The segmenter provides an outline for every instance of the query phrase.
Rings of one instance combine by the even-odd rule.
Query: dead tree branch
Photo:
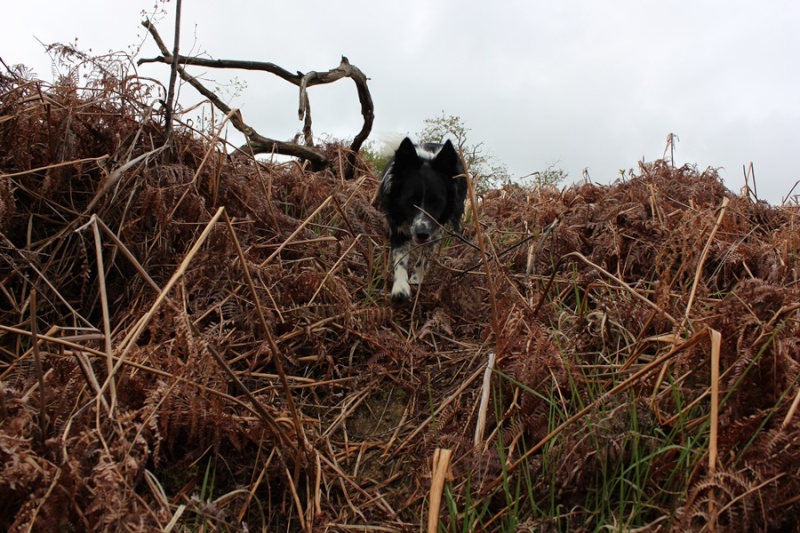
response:
[[[230,122],[247,137],[248,144],[241,149],[258,153],[272,153],[297,157],[309,161],[315,169],[324,168],[328,163],[327,157],[314,147],[311,123],[310,104],[307,89],[312,86],[334,82],[345,77],[352,79],[356,85],[362,116],[364,120],[362,128],[351,143],[346,172],[346,177],[351,178],[354,172],[355,156],[370,133],[374,119],[374,109],[372,99],[367,86],[367,76],[357,67],[350,64],[348,59],[343,56],[338,66],[326,72],[292,73],[273,63],[254,61],[200,58],[180,55],[176,58],[171,54],[155,28],[148,19],[141,23],[148,30],[161,51],[161,56],[139,59],[138,64],[159,62],[169,64],[177,59],[179,76],[209,100],[224,113],[228,113],[232,110],[212,92],[185,71],[184,66],[193,65],[211,68],[228,68],[263,71],[273,74],[299,87],[300,91],[299,99],[298,118],[304,122],[303,132],[305,145],[279,141],[262,136],[244,122],[240,113],[236,113]]]
[[[176,59],[178,57],[180,37],[181,9],[182,4],[181,0],[177,0],[176,6],[175,25],[175,31],[173,53],[173,59],[171,63],[170,75],[165,113],[165,143],[169,144],[171,142],[172,118],[176,78],[178,65]],[[170,158],[173,156],[170,152]]]
[[[354,137],[347,160],[346,178],[352,178],[353,174],[356,154],[370,133],[374,119],[374,106],[367,85],[367,77],[358,67],[351,65],[347,57],[343,56],[338,67],[323,73],[312,71],[303,76],[300,83],[300,103],[298,115],[301,120],[305,120],[304,134],[307,140],[311,138],[311,124],[309,99],[307,93],[307,87],[322,83],[330,83],[349,76],[355,82],[361,107],[361,111],[364,121],[361,131]]]

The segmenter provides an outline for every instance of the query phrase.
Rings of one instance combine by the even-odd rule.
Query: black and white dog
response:
[[[455,231],[459,231],[467,190],[466,176],[459,155],[449,140],[442,144],[428,143],[417,146],[407,136],[399,145],[383,176],[379,191],[379,203],[387,218],[391,233],[391,253],[394,271],[394,281],[391,293],[392,302],[398,303],[410,300],[410,283],[421,283],[427,264],[425,256],[427,249],[423,248],[410,280],[408,274],[408,259],[412,243],[424,247],[441,238],[442,227],[449,223]]]

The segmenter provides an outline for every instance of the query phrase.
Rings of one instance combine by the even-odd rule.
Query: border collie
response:
[[[410,300],[410,283],[420,283],[427,267],[426,256],[430,243],[440,240],[443,226],[449,223],[455,231],[459,231],[467,190],[466,176],[459,156],[449,139],[444,144],[428,143],[417,146],[407,136],[399,145],[383,176],[379,190],[379,203],[387,218],[391,234],[391,253],[394,271],[394,280],[391,292],[391,302],[400,303]],[[408,271],[408,259],[412,243],[423,248],[414,269],[414,274],[409,280]]]

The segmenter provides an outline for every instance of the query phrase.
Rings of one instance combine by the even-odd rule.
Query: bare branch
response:
[[[217,59],[213,59],[190,56],[178,55],[178,63],[184,65],[191,65],[212,68],[232,68],[244,70],[255,70],[268,72],[274,74],[291,83],[298,85],[304,74],[298,72],[294,74],[270,62],[265,62],[245,60]],[[138,60],[137,64],[154,63],[170,63],[173,57],[167,51],[167,54],[150,58],[142,58]],[[160,37],[156,38],[151,30],[151,34],[162,52],[166,49]],[[141,23],[149,30],[152,25],[146,20]],[[314,85],[325,82],[317,82],[310,85]]]
[[[171,62],[170,75],[167,98],[165,113],[165,143],[170,143],[172,127],[172,118],[174,99],[175,86],[178,66],[177,60],[179,49],[180,33],[181,11],[182,0],[177,0],[175,20],[175,29],[173,53],[173,59]],[[170,152],[170,158],[173,156]]]
[[[327,156],[311,147],[302,146],[295,143],[279,141],[262,136],[243,121],[241,113],[237,111],[232,115],[231,123],[248,138],[248,144],[242,147],[242,150],[255,153],[272,153],[297,157],[310,161],[314,169],[318,170],[324,168],[328,163]],[[232,110],[212,91],[208,89],[195,78],[187,73],[183,67],[179,65],[178,72],[183,79],[209,100],[226,115]],[[172,62],[172,56],[164,45],[155,27],[146,20],[142,24],[148,29],[161,50],[163,56],[161,62],[168,63]]]
[[[244,122],[240,114],[236,114],[232,121],[233,125],[248,138],[248,149],[256,153],[273,153],[298,157],[310,161],[315,169],[322,168],[328,164],[327,158],[313,146],[313,137],[311,126],[310,102],[307,91],[309,87],[333,82],[346,77],[352,79],[356,85],[364,124],[352,141],[347,159],[348,163],[345,177],[350,178],[354,175],[355,155],[369,136],[374,119],[374,109],[372,99],[368,89],[366,75],[343,55],[338,66],[326,72],[311,71],[305,74],[301,72],[292,73],[273,63],[267,62],[221,59],[211,59],[178,55],[177,63],[183,66],[193,65],[211,68],[231,68],[269,72],[299,87],[299,99],[298,118],[304,122],[303,133],[305,145],[301,145],[294,142],[282,142],[262,136]],[[139,60],[138,64],[159,62],[170,64],[176,59],[169,51],[155,28],[149,21],[145,20],[142,24],[152,35],[162,54],[153,58]],[[206,88],[180,66],[178,70],[181,77],[211,101],[218,109],[227,114],[231,110],[214,93]]]

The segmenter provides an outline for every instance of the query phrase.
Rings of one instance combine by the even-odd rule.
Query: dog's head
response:
[[[442,145],[428,143],[418,148],[409,138],[405,138],[398,148],[383,178],[381,186],[381,204],[388,217],[393,230],[410,235],[417,244],[427,243],[438,235],[442,225],[449,223],[458,231],[466,194],[466,180],[459,156],[449,139]]]

